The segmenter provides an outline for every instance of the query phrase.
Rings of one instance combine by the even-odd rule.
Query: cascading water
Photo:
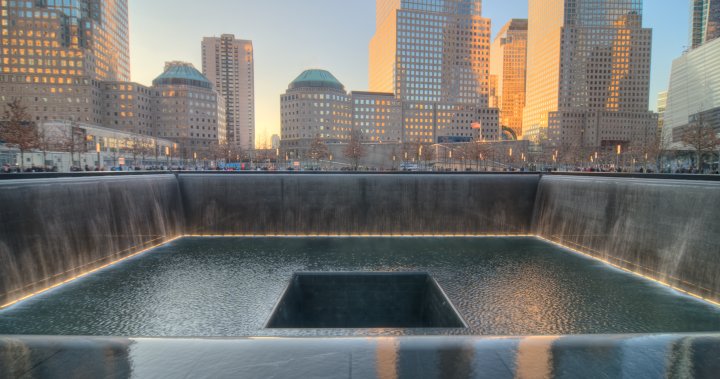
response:
[[[183,232],[182,204],[175,175],[153,175],[148,176],[12,180],[0,181],[0,202],[3,211],[0,220],[0,305],[11,302],[40,289],[53,285],[153,245],[159,244]]]
[[[375,234],[387,235],[494,234],[528,234],[539,176],[535,175],[325,175],[257,175],[245,176],[188,174],[179,177],[185,208],[189,234],[210,235],[252,234],[263,235],[352,235]]]
[[[717,256],[720,251],[720,224],[716,221],[720,212],[720,182],[616,178],[555,176],[543,176],[540,182],[533,224],[534,233],[547,239],[563,244],[635,272],[640,273],[696,294],[716,300],[720,300],[720,261]]]

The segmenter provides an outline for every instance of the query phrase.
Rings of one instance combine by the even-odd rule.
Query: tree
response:
[[[86,147],[85,139],[81,129],[73,122],[69,126],[68,128],[64,128],[60,136],[59,143],[60,150],[70,153],[70,162],[71,166],[75,166],[75,153],[82,153]]]
[[[47,157],[47,152],[52,149],[54,140],[55,140],[51,134],[46,127],[39,127],[37,131],[37,147],[42,153],[42,157],[43,167],[46,167]]]
[[[428,162],[430,162],[435,158],[434,156],[435,151],[434,150],[430,144],[425,143],[421,145],[419,151],[418,156],[419,154],[419,158],[423,163],[425,171],[426,170],[428,169]]]
[[[0,140],[4,141],[7,146],[17,148],[20,152],[21,158],[20,167],[24,170],[24,153],[37,147],[38,145],[38,133],[36,124],[32,122],[25,106],[24,107],[18,98],[8,103],[4,115],[3,121],[0,125]]]
[[[696,168],[699,172],[702,167],[702,159],[708,154],[713,154],[720,145],[720,141],[715,130],[705,121],[701,114],[697,120],[697,121],[687,126],[682,133],[682,142],[694,151],[696,156]]]
[[[366,156],[366,151],[365,147],[361,143],[362,136],[360,130],[353,130],[350,135],[350,139],[347,145],[344,150],[345,157],[351,160],[353,169],[358,171],[360,160]]]
[[[308,157],[312,160],[318,165],[320,160],[329,158],[330,153],[329,148],[322,138],[316,137],[311,143],[310,147],[308,151]]]
[[[394,171],[396,168],[396,162],[399,158],[398,153],[397,146],[393,146],[390,152],[388,157],[392,163],[391,169]]]

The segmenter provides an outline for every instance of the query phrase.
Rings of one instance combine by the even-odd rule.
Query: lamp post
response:
[[[97,161],[97,171],[100,171],[102,164],[101,166],[100,155],[100,143],[98,142],[96,142]]]
[[[620,161],[619,163],[620,156],[622,152],[622,145],[618,144],[617,146],[616,165],[616,171],[620,172]]]

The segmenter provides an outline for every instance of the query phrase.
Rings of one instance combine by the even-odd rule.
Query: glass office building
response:
[[[370,56],[369,79],[371,91],[395,93],[401,101],[462,103],[484,106],[488,105],[488,83],[490,20],[481,16],[481,0],[377,0],[376,32],[370,44]]]
[[[505,127],[510,128],[516,138],[522,137],[522,125],[523,111],[525,104],[527,49],[527,33],[528,19],[513,19],[506,23],[495,38],[491,47],[490,80],[490,106],[500,108],[500,124]]]
[[[642,0],[529,0],[527,98],[523,121],[523,138],[539,142],[550,139],[554,143],[589,147],[643,144],[653,135],[657,117],[649,111],[649,95],[652,31],[642,26]]]
[[[692,48],[696,48],[716,38],[720,37],[720,0],[691,0],[691,20],[690,43]]]
[[[69,120],[101,124],[103,115],[98,105],[98,81],[130,81],[128,14],[128,0],[40,0],[34,1],[0,0],[0,29],[2,46],[0,53],[2,68],[0,75],[0,101],[7,102],[10,93],[15,98],[20,98],[37,121]]]

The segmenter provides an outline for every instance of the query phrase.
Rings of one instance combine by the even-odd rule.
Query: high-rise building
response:
[[[371,91],[394,93],[400,101],[461,103],[487,107],[488,102],[488,78],[490,27],[490,20],[481,17],[481,0],[376,0],[376,32],[370,43],[369,83]]]
[[[155,127],[157,131],[156,136],[177,142],[177,151],[172,154],[187,159],[193,158],[196,153],[204,153],[225,142],[226,131],[225,100],[214,90],[211,82],[189,63],[181,62],[167,62],[163,73],[153,81],[154,111],[156,115]]]
[[[691,20],[690,43],[692,48],[696,48],[714,39],[720,37],[720,0],[691,0]]]
[[[713,128],[720,133],[720,94],[717,90],[720,86],[720,39],[716,39],[686,53],[674,60],[672,67],[670,81],[667,96],[667,104],[664,114],[663,143],[665,148],[678,149],[684,148],[682,141],[686,128],[701,121],[705,125]]]
[[[648,111],[652,30],[642,27],[642,0],[529,0],[529,11],[526,103],[523,121],[523,138],[539,142],[548,139],[555,144],[592,148],[645,143],[655,132],[656,116]]]
[[[500,108],[500,124],[512,130],[516,138],[520,138],[522,134],[522,127],[523,111],[525,104],[526,76],[527,37],[528,23],[527,19],[513,19],[506,23],[495,38],[491,47],[490,72],[490,106]]]
[[[7,102],[9,97],[19,98],[34,117],[35,121],[66,120],[100,123],[103,117],[97,99],[99,95],[98,81],[130,81],[128,14],[128,0],[73,0],[57,1],[40,0],[35,1],[1,1],[0,6],[0,29],[1,39],[0,60],[2,64],[0,75],[0,101]]]
[[[662,130],[664,126],[664,121],[667,104],[668,91],[663,91],[658,94],[657,103],[658,125],[659,130]]]
[[[214,84],[216,89],[226,100],[228,136],[228,141],[243,149],[255,149],[255,107],[254,84],[254,61],[252,41],[235,39],[235,35],[225,34],[218,38],[214,37],[204,38],[202,42],[202,62],[204,75]]]
[[[369,46],[369,76],[370,90],[377,93],[392,93],[401,104],[402,141],[415,143],[468,142],[479,138],[488,139],[499,138],[497,110],[489,110],[490,20],[482,17],[481,0],[376,0],[376,30]]]

